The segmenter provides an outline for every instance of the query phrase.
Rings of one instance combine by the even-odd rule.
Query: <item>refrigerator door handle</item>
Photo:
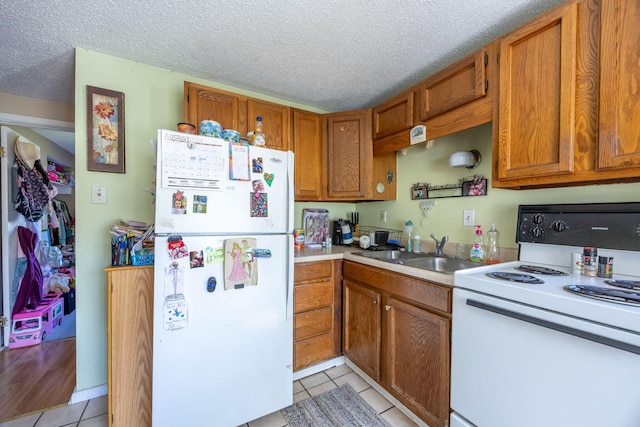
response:
[[[293,233],[294,227],[294,162],[294,154],[291,150],[287,152],[287,156],[288,154],[287,171],[288,175],[287,184],[288,198],[289,202],[288,207],[288,211],[287,232]]]
[[[287,250],[288,258],[288,267],[286,285],[286,320],[291,320],[293,315],[293,299],[294,277],[294,254],[293,235],[287,235],[288,247],[288,252]]]

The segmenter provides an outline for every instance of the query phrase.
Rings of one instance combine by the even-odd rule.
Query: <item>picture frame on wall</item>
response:
[[[478,179],[480,180],[467,181],[463,182],[462,189],[462,196],[482,196],[487,194],[487,179]]]
[[[124,93],[87,85],[87,171],[125,173],[125,134],[124,111]]]

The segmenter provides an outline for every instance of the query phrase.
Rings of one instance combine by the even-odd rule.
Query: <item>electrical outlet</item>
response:
[[[91,199],[91,203],[94,204],[106,204],[107,202],[107,190],[105,186],[92,186]]]
[[[463,225],[466,226],[473,226],[475,225],[474,220],[474,210],[464,210],[463,213]]]
[[[386,223],[387,221],[387,211],[385,210],[381,210],[380,213],[380,222],[382,223]]]

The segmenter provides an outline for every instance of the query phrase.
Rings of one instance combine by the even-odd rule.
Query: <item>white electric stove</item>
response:
[[[501,427],[568,426],[598,427],[606,425],[621,427],[640,425],[640,330],[640,203],[519,206],[517,240],[520,245],[519,261],[457,271],[454,276],[454,292],[452,338],[451,426]],[[613,278],[590,277],[574,273],[571,253],[582,252],[584,246],[598,246],[598,256],[613,257]],[[604,299],[599,296],[600,291],[611,294]]]

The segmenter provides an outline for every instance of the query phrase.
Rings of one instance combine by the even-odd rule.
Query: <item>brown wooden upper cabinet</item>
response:
[[[242,136],[253,130],[257,116],[263,116],[263,129],[266,139],[268,148],[288,151],[291,147],[290,139],[290,107],[229,92],[184,81],[184,120],[197,126],[203,120],[214,120],[221,124],[223,128],[238,130]]]
[[[413,90],[408,90],[399,94],[379,105],[373,109],[373,138],[376,139],[401,131],[409,129],[416,123],[416,116],[414,113],[414,107],[416,95]]]
[[[487,92],[489,83],[485,74],[485,70],[489,62],[489,56],[486,49],[482,49],[469,55],[443,70],[427,79],[422,83],[420,91],[421,97],[421,117],[423,121],[485,96]]]
[[[373,157],[372,122],[372,109],[343,112],[323,115],[324,158],[327,166],[323,170],[323,180],[326,184],[327,194],[327,200],[332,201],[385,200],[396,200],[396,165],[395,152]]]
[[[323,159],[322,136],[322,115],[315,113],[296,109],[292,109],[292,140],[295,163],[294,170],[295,178],[295,201],[318,201],[323,199],[323,190],[322,173],[325,163]]]
[[[505,188],[537,188],[640,180],[640,148],[638,123],[640,119],[640,91],[633,84],[640,58],[640,33],[637,26],[640,10],[637,0],[577,0],[566,2],[500,39],[499,94],[494,117],[493,155],[494,159],[493,186]]]
[[[374,108],[374,154],[377,155],[399,150],[410,146],[410,129],[417,124],[425,123],[427,139],[437,138],[490,122],[493,116],[493,95],[495,59],[494,42],[457,61],[453,64]]]
[[[640,62],[640,3],[636,0],[603,0],[602,5],[602,21],[600,61],[600,98],[598,164],[598,169],[627,169],[632,166],[640,166],[640,72],[638,66]]]

